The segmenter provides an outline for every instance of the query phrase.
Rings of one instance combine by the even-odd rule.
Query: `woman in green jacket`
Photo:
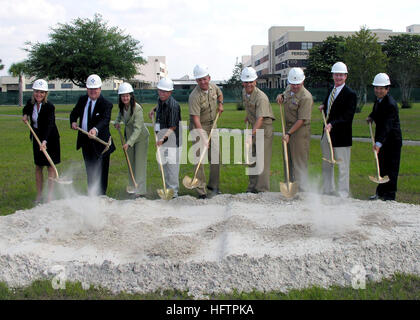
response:
[[[134,185],[129,171],[129,187],[133,190],[137,197],[146,195],[147,191],[146,181],[147,175],[147,154],[149,139],[149,132],[144,123],[143,112],[142,108],[135,100],[132,86],[128,83],[122,83],[119,88],[118,92],[119,96],[119,112],[115,122],[115,126],[118,130],[120,127],[120,123],[123,122],[125,126],[124,132],[125,142],[123,146],[124,150],[126,150],[133,170],[134,178],[138,186],[136,191],[134,189]]]

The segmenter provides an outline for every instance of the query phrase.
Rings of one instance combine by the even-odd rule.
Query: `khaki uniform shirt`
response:
[[[295,94],[293,95],[289,84],[283,94],[284,99],[285,127],[285,132],[289,131],[292,126],[294,125],[297,120],[304,120],[304,124],[302,128],[310,125],[311,116],[313,103],[313,99],[311,94],[304,86]]]
[[[265,125],[271,125],[273,120],[275,120],[271,105],[268,98],[264,92],[259,89],[260,88],[255,87],[253,91],[249,97],[248,97],[244,88],[242,92],[243,101],[247,115],[248,120],[251,125],[254,126],[259,117],[263,117],[264,119],[263,125],[261,129],[265,129]]]
[[[197,85],[191,93],[189,97],[189,101],[190,125],[190,130],[194,128],[194,125],[192,120],[192,116],[199,116],[201,124],[203,128],[207,127],[212,126],[217,114],[218,104],[218,98],[222,93],[219,87],[211,83],[209,85],[209,90],[206,92],[204,91]]]

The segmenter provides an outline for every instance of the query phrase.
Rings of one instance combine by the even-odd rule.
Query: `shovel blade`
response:
[[[183,185],[188,189],[192,189],[197,188],[200,183],[200,180],[196,178],[192,179],[189,176],[185,176],[183,180]]]
[[[174,190],[172,189],[166,189],[166,193],[164,189],[157,189],[157,192],[160,198],[164,200],[168,200],[172,199],[174,194]]]
[[[60,177],[62,178],[49,178],[52,180],[60,184],[62,184],[67,185],[72,184],[73,181],[69,178],[65,177]]]
[[[298,190],[298,186],[297,182],[293,182],[285,183],[280,182],[280,190],[283,195],[287,198],[292,198],[297,194]]]
[[[388,176],[381,177],[377,177],[369,176],[369,178],[372,182],[380,184],[389,182],[389,180],[390,180]]]

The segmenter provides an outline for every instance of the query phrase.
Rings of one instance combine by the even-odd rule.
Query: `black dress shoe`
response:
[[[395,198],[391,197],[387,197],[385,196],[381,198],[381,200],[386,201],[395,201]]]
[[[369,200],[378,200],[383,199],[377,194],[371,196],[370,195]]]

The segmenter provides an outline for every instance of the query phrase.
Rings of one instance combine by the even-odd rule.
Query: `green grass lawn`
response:
[[[345,287],[333,286],[327,289],[316,286],[301,290],[291,290],[286,293],[276,291],[270,292],[261,292],[257,291],[247,292],[239,292],[235,291],[229,294],[210,295],[210,299],[221,300],[331,300],[420,300],[420,277],[409,275],[397,274],[388,279],[385,279],[379,282],[366,282],[366,289],[354,289],[350,287]],[[125,293],[113,294],[109,290],[102,288],[95,288],[91,287],[87,290],[84,290],[80,282],[72,283],[67,281],[65,289],[55,290],[52,286],[50,281],[45,280],[43,281],[35,281],[29,286],[24,288],[12,289],[8,288],[4,283],[0,283],[0,300],[44,299],[93,300],[156,300],[160,299],[183,300],[188,300],[193,298],[185,291],[180,291],[166,290],[162,292],[158,291],[146,294],[129,294]]]
[[[19,117],[0,116],[0,133],[3,139],[1,151],[0,173],[3,178],[0,187],[0,215],[10,214],[17,210],[32,207],[36,195],[33,158],[28,128],[23,124]],[[355,142],[352,149],[351,174],[350,180],[352,196],[359,199],[365,199],[375,192],[376,185],[369,180],[367,176],[376,174],[374,158],[369,143]],[[76,132],[70,129],[68,121],[56,120],[61,138],[61,155],[62,161],[57,167],[60,174],[72,171],[75,189],[81,193],[87,193],[86,178],[81,150],[76,151]],[[397,201],[420,204],[420,199],[419,169],[420,165],[420,148],[416,146],[403,146]],[[111,133],[118,149],[111,155],[109,186],[107,193],[110,197],[117,199],[128,199],[125,189],[128,180],[126,164],[117,132],[113,127]],[[221,164],[220,190],[224,193],[240,193],[246,190],[248,178],[245,174],[244,166],[233,164]],[[147,179],[148,198],[153,199],[157,198],[156,189],[161,188],[161,179],[159,167],[155,159],[155,149],[152,132],[148,126],[151,134],[148,153],[148,168]],[[274,140],[271,173],[271,191],[279,191],[279,182],[284,181],[282,158],[281,137],[276,136]],[[321,180],[321,153],[319,140],[313,138],[311,142],[309,166],[309,173],[314,186],[320,186]],[[227,104],[218,126],[230,128],[244,128],[245,111],[237,111],[234,104]],[[420,114],[420,104],[415,104],[414,108],[401,110],[401,119],[403,130],[412,133],[412,139],[416,138],[420,139],[420,127],[415,124],[415,120]],[[365,113],[356,115],[354,128],[355,136],[369,136],[367,125],[363,124],[368,112],[366,106]],[[312,126],[312,133],[317,134],[321,133],[321,122],[319,113],[314,107]],[[60,106],[56,108],[56,118],[68,118],[72,106]],[[17,107],[3,106],[0,110],[0,114],[20,115],[21,110]],[[180,180],[186,175],[194,175],[192,164],[181,165],[180,172]],[[180,183],[180,195],[187,194],[194,195],[195,191],[186,189]],[[182,104],[182,120],[188,120],[188,112],[187,105]],[[155,105],[151,104],[144,104],[144,111],[145,121],[150,121],[146,113]],[[276,131],[281,131],[280,121],[275,121]],[[116,119],[117,109],[115,105],[112,115],[112,119]],[[279,117],[278,107],[272,105],[277,117]],[[234,149],[231,141],[231,153]]]
[[[2,138],[0,173],[2,177],[0,185],[0,215],[7,215],[19,210],[31,208],[36,195],[33,158],[28,128],[24,125],[19,117],[0,116],[0,134]],[[378,284],[372,284],[372,288],[359,293],[350,288],[333,288],[329,290],[314,288],[302,291],[293,291],[284,296],[277,293],[248,293],[243,296],[241,292],[229,298],[286,299],[290,298],[303,299],[397,299],[402,298],[419,299],[420,281],[418,277],[404,276],[397,276],[393,279],[383,281]],[[358,199],[366,199],[375,192],[376,185],[369,180],[367,176],[376,174],[375,162],[369,143],[355,142],[352,149],[350,185],[352,196]],[[57,167],[60,174],[72,170],[74,189],[83,194],[87,194],[86,176],[81,151],[76,151],[76,132],[70,129],[69,121],[56,120],[61,138],[61,162]],[[420,204],[420,170],[420,147],[403,146],[402,153],[397,201],[415,204]],[[103,299],[118,298],[104,291],[81,293],[74,283],[75,297],[70,292],[62,293],[48,291],[45,283],[39,282],[28,288],[12,292],[0,283],[0,299],[19,298],[51,299],[58,298],[98,298]],[[128,179],[127,168],[117,131],[111,128],[117,149],[111,156],[108,191],[107,195],[115,199],[128,199],[125,189]],[[245,174],[244,166],[232,164],[221,164],[220,188],[223,193],[241,193],[245,191],[248,183],[248,178]],[[420,140],[420,104],[414,104],[413,109],[400,109],[401,125],[404,139]],[[148,199],[157,199],[156,189],[162,188],[159,168],[155,158],[154,138],[149,127],[151,135],[148,153],[147,194]],[[271,173],[271,191],[279,191],[279,182],[284,181],[282,160],[281,137],[274,137]],[[225,104],[225,111],[220,119],[218,127],[244,129],[245,111],[237,111],[235,104]],[[312,139],[310,151],[309,173],[315,189],[321,184],[321,153],[319,140]],[[354,137],[369,137],[369,131],[365,120],[372,107],[367,105],[360,114],[356,114],[353,127]],[[313,134],[320,134],[322,129],[321,115],[315,107],[313,111],[311,129]],[[21,115],[21,109],[15,106],[0,106],[0,114]],[[56,118],[68,118],[72,106],[56,106]],[[191,163],[180,167],[180,181],[186,175],[192,176],[194,172]],[[276,116],[275,131],[281,131],[278,105],[272,104]],[[195,195],[195,191],[186,189],[180,184],[180,195]],[[186,104],[182,104],[182,119],[188,121],[188,109]],[[155,105],[143,104],[145,120],[150,122],[146,113]],[[172,297],[186,298],[184,293],[171,293]],[[132,297],[145,299],[149,296],[138,296],[122,295],[124,299]],[[112,121],[117,117],[117,107],[113,106]],[[159,294],[153,294],[153,299],[159,298]]]

